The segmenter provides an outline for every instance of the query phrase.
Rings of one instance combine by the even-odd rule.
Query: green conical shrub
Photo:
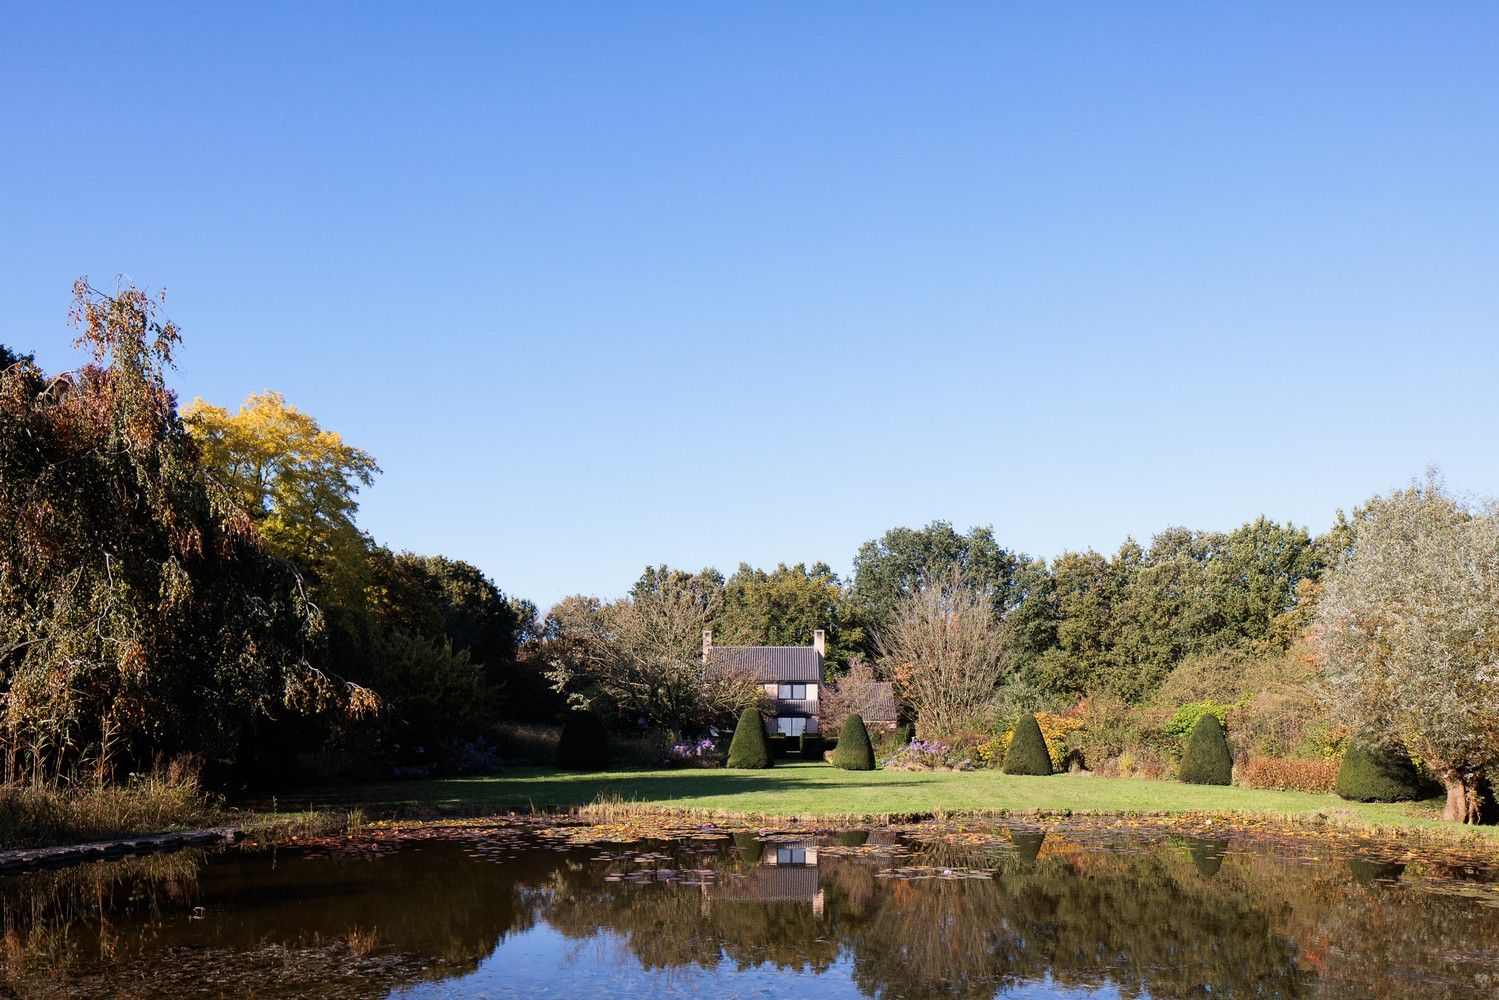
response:
[[[586,771],[607,769],[611,763],[607,732],[601,718],[593,711],[574,711],[568,713],[564,721],[558,744],[557,765],[560,769]]]
[[[758,864],[763,857],[764,844],[752,833],[743,832],[732,834],[732,840],[739,857],[743,863],[750,865]]]
[[[832,757],[833,766],[847,770],[875,770],[875,762],[872,746],[866,725],[859,714],[851,714],[846,719],[841,729],[837,746]]]
[[[1188,850],[1194,864],[1203,877],[1210,878],[1216,875],[1220,870],[1228,848],[1228,841],[1194,837],[1189,840]]]
[[[1346,752],[1335,783],[1335,792],[1344,799],[1367,802],[1393,802],[1422,798],[1422,782],[1410,757],[1403,749],[1396,747],[1369,747],[1351,742]]]
[[[1192,731],[1185,750],[1178,775],[1180,781],[1195,784],[1230,785],[1232,780],[1232,757],[1222,725],[1213,713],[1204,713],[1199,718]]]
[[[730,745],[726,764],[728,768],[749,769],[762,769],[772,767],[772,759],[769,745],[759,711],[750,707],[743,712],[735,729]]]
[[[1002,770],[1005,774],[1042,776],[1054,774],[1047,745],[1034,714],[1028,712],[1017,721],[1012,738],[1005,754]]]
[[[867,830],[856,830],[854,831],[844,831],[837,834],[837,838],[840,844],[847,847],[859,847],[864,845],[868,842],[869,834]]]
[[[1043,832],[1019,832],[1011,830],[1009,834],[1016,854],[1022,861],[1029,863],[1036,862],[1047,835]]]

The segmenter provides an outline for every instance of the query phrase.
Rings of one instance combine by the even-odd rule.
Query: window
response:
[[[804,733],[807,721],[805,718],[777,717],[776,722],[776,730],[779,735],[797,737]]]
[[[801,684],[781,683],[779,687],[778,697],[782,700],[805,700],[807,697],[807,684]]]
[[[777,864],[789,864],[802,865],[807,864],[806,849],[801,847],[777,847]]]

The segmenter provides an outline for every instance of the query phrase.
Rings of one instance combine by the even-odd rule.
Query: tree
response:
[[[1203,712],[1198,718],[1186,745],[1178,775],[1180,781],[1195,784],[1230,785],[1232,781],[1232,757],[1223,727],[1217,716],[1211,712]]]
[[[71,315],[92,360],[78,371],[46,378],[33,362],[21,358],[0,371],[0,552],[0,709],[3,713],[3,746],[9,776],[27,768],[36,780],[68,774],[87,760],[104,777],[117,765],[144,766],[157,756],[194,752],[213,765],[231,766],[247,733],[268,715],[338,708],[357,713],[374,707],[374,697],[315,668],[309,657],[323,626],[293,567],[267,553],[240,496],[203,472],[195,442],[186,434],[164,375],[181,336],[176,326],[156,315],[161,300],[129,285],[103,295],[79,279]]]
[[[1007,774],[1018,775],[1048,776],[1054,773],[1048,748],[1034,713],[1025,713],[1018,720],[1004,758],[1002,771]]]
[[[852,612],[840,580],[824,562],[809,567],[800,563],[788,568],[784,563],[769,573],[742,563],[724,586],[722,608],[712,622],[716,641],[726,645],[808,645],[815,629],[825,632],[827,647],[826,658],[829,668],[837,671],[863,643],[863,629],[850,622]]]
[[[839,730],[849,715],[871,716],[877,719],[888,717],[890,693],[887,683],[879,680],[872,666],[856,657],[849,667],[847,674],[834,685],[822,687],[819,698],[819,724],[824,733]]]
[[[769,744],[764,731],[764,724],[760,712],[753,709],[745,709],[740,716],[732,737],[725,766],[740,769],[765,769],[773,765]]]
[[[235,414],[197,398],[183,412],[184,424],[198,443],[202,459],[241,506],[250,512],[271,551],[297,562],[324,594],[348,606],[358,604],[364,584],[364,559],[370,543],[354,523],[359,487],[371,485],[379,469],[371,455],[344,442],[339,433],[322,428],[314,417],[288,404],[279,392],[252,393]]]
[[[861,716],[856,713],[848,716],[841,728],[838,744],[833,753],[832,762],[835,767],[846,770],[875,770],[875,761],[871,742],[867,728]]]
[[[1358,738],[1372,746],[1391,746],[1401,739],[1447,790],[1444,819],[1471,824],[1481,820],[1483,776],[1499,767],[1499,512],[1491,507],[1477,511],[1453,499],[1433,473],[1425,483],[1373,499],[1359,515],[1350,552],[1330,575],[1319,604],[1314,630],[1328,687],[1342,714],[1356,726]]]
[[[1023,595],[1017,583],[1017,570],[1029,560],[999,546],[990,527],[974,527],[966,535],[958,534],[948,521],[934,521],[922,529],[895,528],[861,546],[854,560],[854,580],[850,598],[873,627],[883,627],[897,614],[903,599],[932,581],[946,581],[955,571],[968,585],[989,599],[992,612],[997,616],[1019,604]]]
[[[924,737],[946,734],[972,722],[988,705],[1003,674],[1004,639],[1002,626],[994,611],[994,597],[986,590],[971,584],[960,567],[926,575],[897,603],[892,619],[879,636],[882,667],[916,710],[918,727]]]
[[[695,577],[662,568],[649,570],[628,597],[606,604],[593,597],[574,596],[563,600],[549,613],[544,657],[553,687],[577,706],[594,705],[632,723],[639,721],[665,728],[697,729],[750,707],[758,708],[765,692],[746,677],[731,675],[706,678],[701,655],[702,634],[718,602],[706,572]]]

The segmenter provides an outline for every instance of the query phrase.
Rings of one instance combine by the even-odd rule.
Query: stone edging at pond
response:
[[[176,851],[184,848],[236,842],[244,835],[238,827],[216,827],[204,829],[116,838],[102,841],[0,852],[0,874],[5,874],[72,865],[93,861],[114,859],[136,854]]]

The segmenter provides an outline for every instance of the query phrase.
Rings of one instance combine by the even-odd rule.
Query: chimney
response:
[[[826,653],[825,633],[823,629],[814,630],[812,646],[820,657],[825,657]]]
[[[702,650],[702,655],[704,663],[708,661],[712,648],[712,629],[706,629],[703,631]]]

